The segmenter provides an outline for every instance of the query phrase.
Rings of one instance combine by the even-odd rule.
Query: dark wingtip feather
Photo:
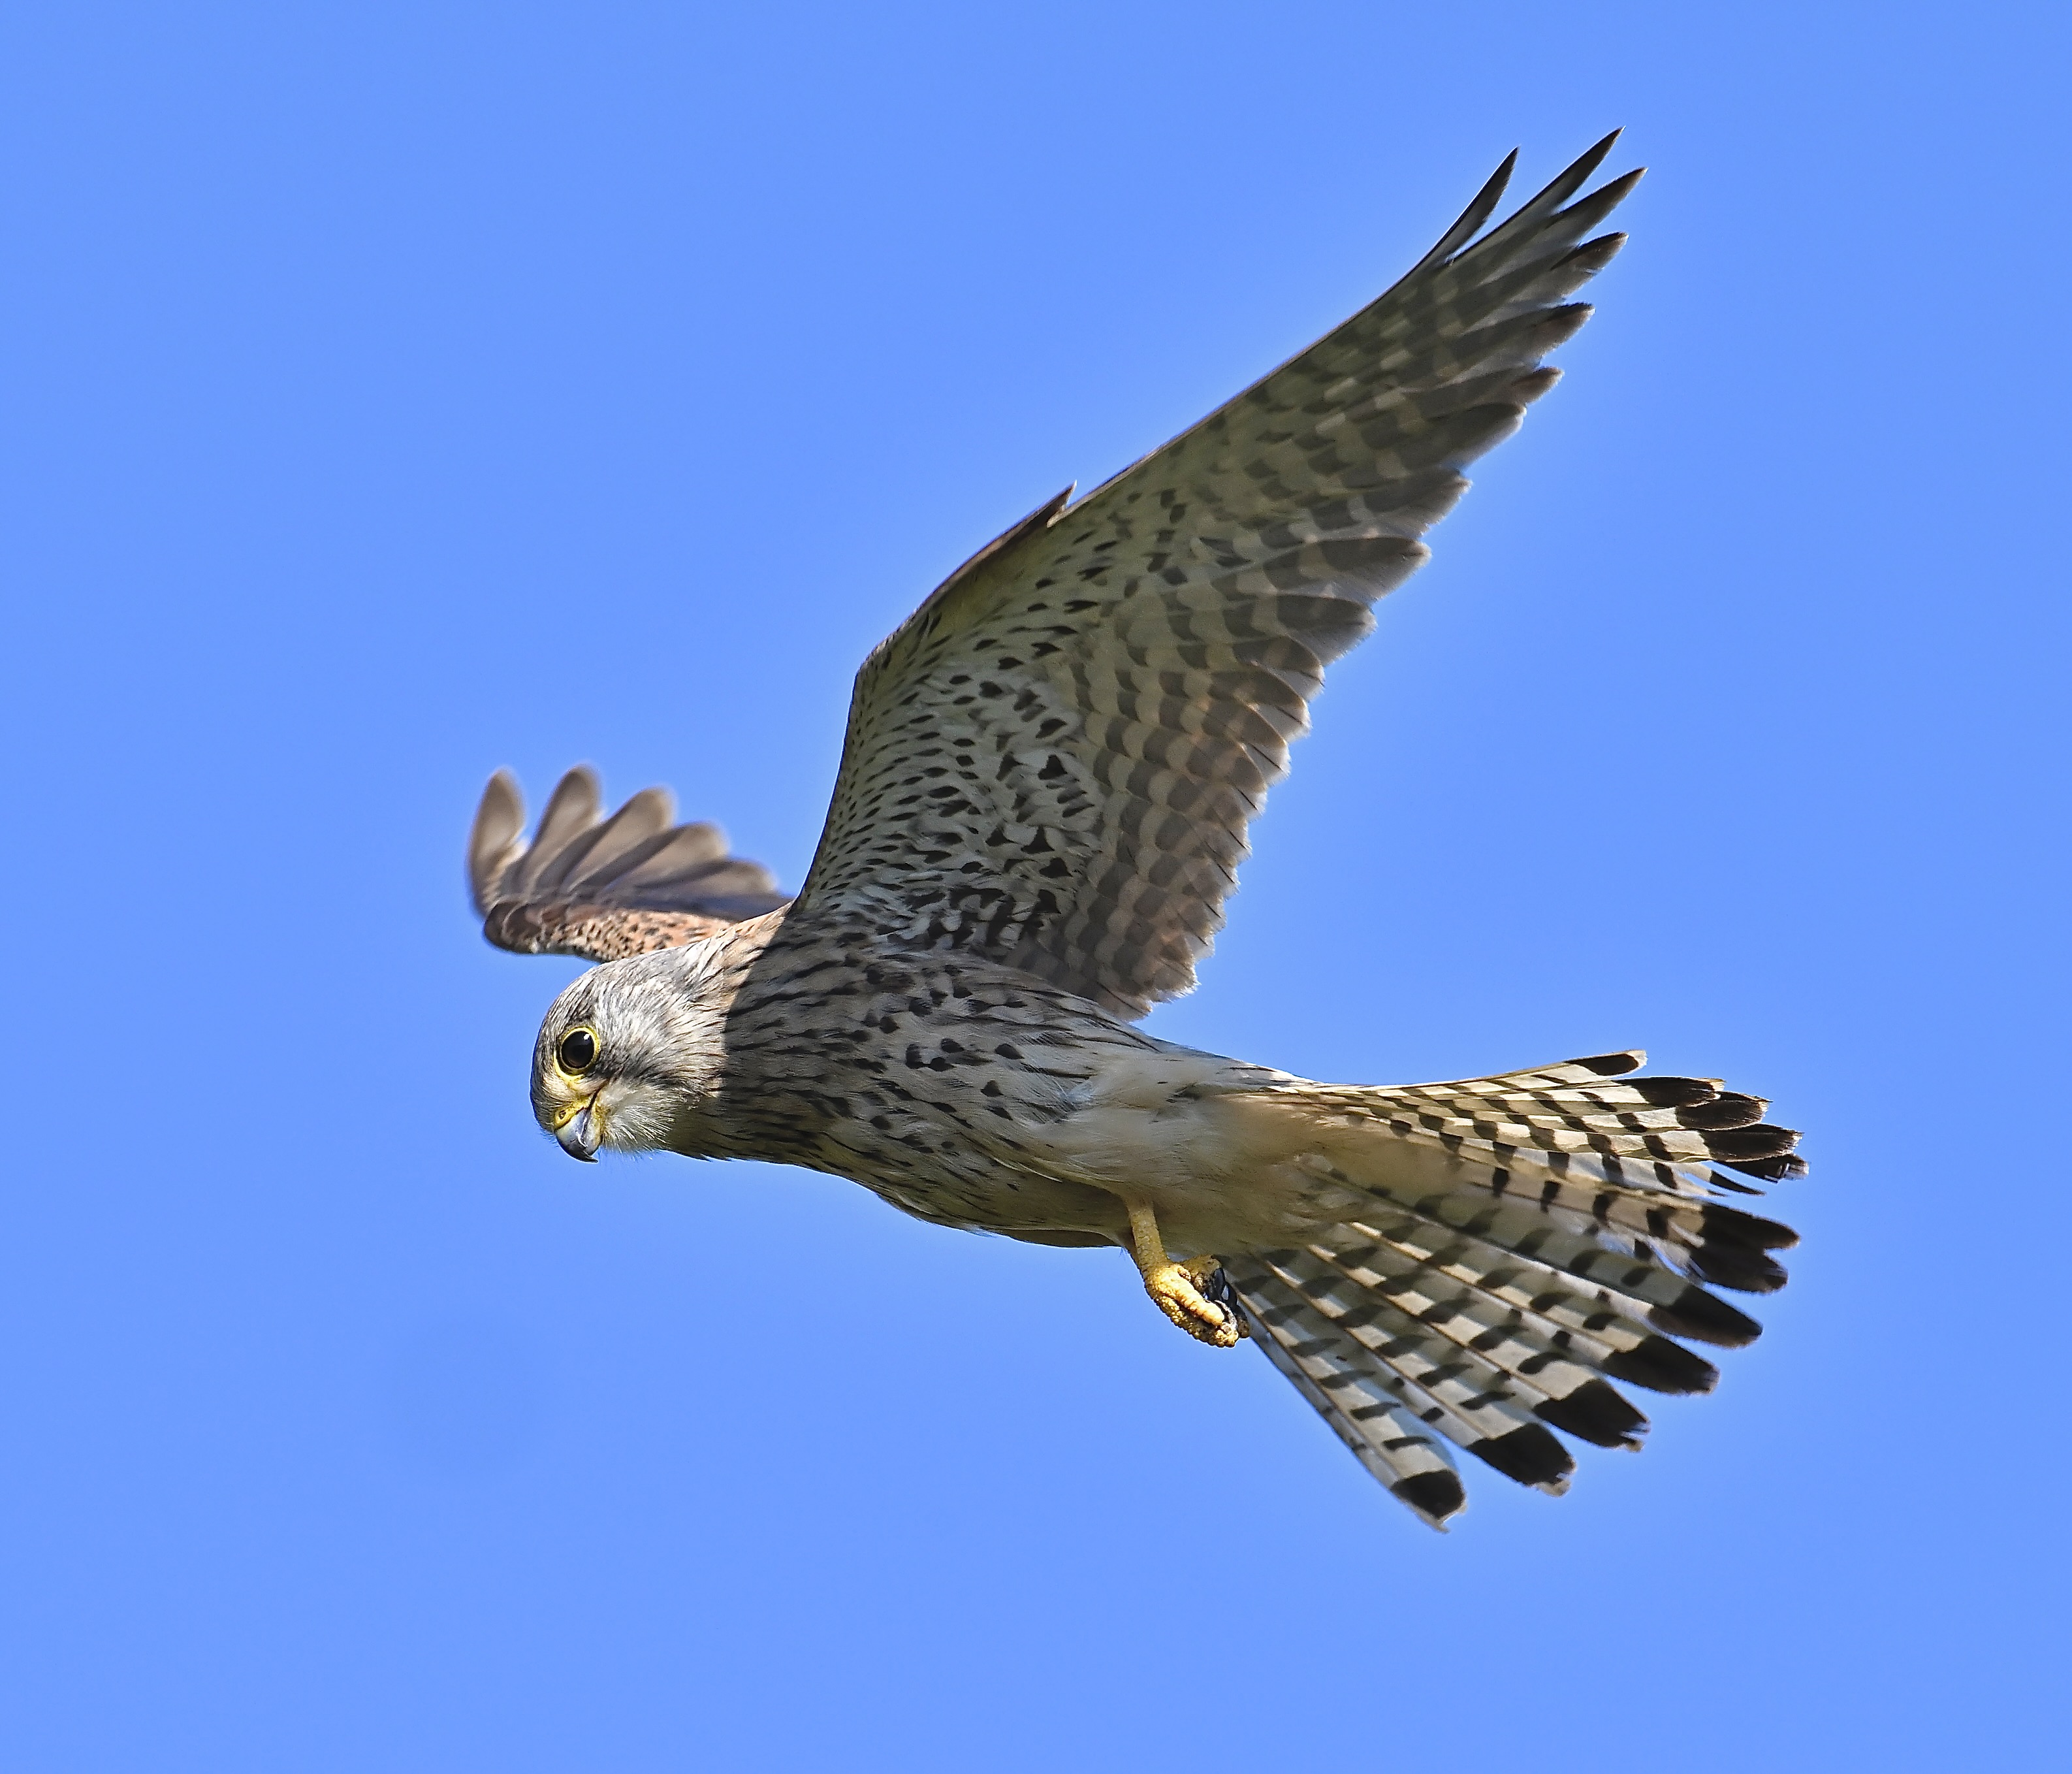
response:
[[[1616,127],[1588,149],[1549,186],[1568,183],[1571,190],[1580,188],[1597,170],[1622,135],[1624,126]],[[1636,169],[1622,177],[1619,182],[1629,184],[1638,179],[1645,169]]]
[[[541,876],[565,854],[565,847],[596,825],[601,816],[601,785],[595,772],[583,765],[567,771],[549,796],[530,843],[502,883],[504,891],[530,896]]]
[[[1564,202],[1586,183],[1611,150],[1622,131],[1616,130],[1581,154],[1522,207],[1521,214],[1536,209],[1550,210]]]
[[[1704,1142],[1712,1159],[1743,1168],[1750,1162],[1778,1158],[1790,1153],[1801,1135],[1795,1130],[1760,1122],[1753,1125],[1707,1132]]]
[[[514,775],[507,769],[498,769],[485,785],[471,828],[467,851],[468,871],[471,899],[478,914],[487,912],[493,901],[498,878],[508,862],[524,823],[524,799]]]
[[[1715,1085],[1706,1080],[1685,1077],[1663,1076],[1632,1079],[1628,1087],[1636,1092],[1650,1106],[1682,1108],[1711,1101],[1720,1094]]]
[[[1678,1124],[1688,1128],[1711,1131],[1745,1128],[1760,1122],[1768,1106],[1767,1100],[1737,1093],[1720,1093],[1696,1101],[1679,1105]]]
[[[667,827],[673,816],[673,800],[667,788],[655,787],[643,789],[628,799],[617,811],[568,842],[555,854],[542,854],[536,865],[528,869],[528,883],[535,895],[554,895],[578,879],[586,878],[592,871],[592,858],[609,858],[615,845],[623,846],[625,833]]]
[[[1795,1231],[1779,1222],[1730,1206],[1709,1205],[1701,1210],[1702,1241],[1729,1244],[1747,1249],[1761,1250],[1790,1249],[1800,1241]]]
[[[1575,335],[1595,312],[1593,304],[1581,302],[1567,303],[1552,309],[1533,329],[1531,348],[1535,356],[1543,356],[1556,349]]]
[[[1562,1486],[1574,1467],[1574,1459],[1550,1430],[1537,1424],[1527,1423],[1496,1437],[1487,1437],[1470,1445],[1466,1450],[1507,1476],[1527,1485],[1544,1488]]]
[[[1749,1293],[1772,1293],[1784,1286],[1789,1276],[1782,1266],[1763,1252],[1726,1245],[1705,1245],[1691,1252],[1688,1259],[1688,1272],[1705,1283]]]
[[[1611,179],[1570,208],[1569,213],[1581,212],[1589,216],[1589,226],[1617,207],[1637,186],[1645,175],[1645,167],[1636,167]],[[1622,245],[1627,237],[1622,233],[1601,237],[1600,241],[1610,241]],[[1601,242],[1590,241],[1575,250],[1585,251]]]
[[[1462,213],[1412,270],[1412,276],[1446,260],[1471,241],[1496,208],[1515,167],[1519,151],[1515,147],[1486,181]]]
[[[1721,1347],[1742,1347],[1755,1340],[1762,1333],[1761,1323],[1694,1284],[1683,1289],[1673,1305],[1652,1307],[1646,1315],[1650,1322],[1671,1336],[1684,1336]]]
[[[643,788],[606,819],[600,818],[601,788],[595,772],[580,765],[565,773],[549,798],[528,845],[523,840],[524,806],[516,781],[508,772],[498,771],[487,787],[471,834],[468,859],[471,891],[490,943],[517,953],[567,953],[601,961],[679,945],[718,923],[736,923],[776,908],[786,899],[763,866],[726,854],[725,834],[706,823],[669,827],[674,800],[665,788]]]
[[[1605,158],[1622,133],[1615,130],[1590,148],[1564,169],[1497,228],[1476,244],[1475,252],[1479,254],[1538,228],[1545,219],[1581,189]],[[1618,195],[1622,196],[1638,176],[1638,172],[1621,176]]]
[[[485,910],[483,933],[485,940],[493,946],[512,953],[533,953],[540,952],[543,921],[538,911],[521,900],[501,900]]]
[[[1724,1189],[1741,1195],[1759,1197],[1764,1192],[1732,1180],[1716,1168],[1709,1173],[1708,1182],[1711,1187]]]
[[[1644,1062],[1645,1056],[1636,1050],[1581,1058],[1569,1063],[1585,1067],[1599,1076],[1616,1076],[1633,1071]]]
[[[1434,1470],[1403,1480],[1389,1487],[1392,1493],[1434,1525],[1442,1527],[1447,1519],[1460,1512],[1466,1505],[1466,1490],[1457,1475],[1448,1470]]]
[[[1602,1364],[1605,1372],[1612,1377],[1663,1393],[1685,1395],[1710,1392],[1717,1383],[1718,1369],[1683,1345],[1665,1336],[1650,1336],[1631,1350],[1614,1352]]]
[[[1536,1414],[1546,1422],[1596,1446],[1638,1448],[1649,1425],[1647,1418],[1605,1381],[1592,1379],[1575,1389],[1563,1398],[1546,1400],[1535,1407]]]
[[[1536,401],[1553,387],[1561,378],[1563,372],[1555,366],[1541,366],[1520,374],[1504,391],[1510,399],[1521,405]]]
[[[577,764],[565,771],[549,796],[546,813],[551,813],[556,802],[578,800],[587,801],[594,809],[602,800],[601,780],[594,768],[586,764]]]
[[[1740,1160],[1715,1158],[1715,1162],[1745,1175],[1772,1182],[1796,1179],[1809,1173],[1806,1159],[1791,1154],[1771,1157]],[[1739,1187],[1720,1178],[1729,1187]]]
[[[1619,254],[1630,237],[1621,230],[1601,236],[1577,246],[1561,259],[1560,265],[1578,270],[1589,277],[1595,277]]]

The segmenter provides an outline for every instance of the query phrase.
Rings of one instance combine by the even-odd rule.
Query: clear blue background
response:
[[[66,4],[0,22],[10,1135],[0,1200],[0,1760],[27,1771],[1347,1768],[1801,1770],[2047,1767],[2062,1743],[2065,1412],[2064,13],[2045,6],[1189,5]],[[469,924],[459,850],[481,780],[509,764],[534,794],[584,758],[620,793],[662,780],[796,885],[816,837],[855,664],[950,566],[1071,478],[1088,486],[1190,422],[1392,282],[1517,142],[1528,191],[1614,123],[1652,171],[1562,386],[1494,457],[1370,645],[1337,672],[1196,998],[1157,1014],[1161,1034],[1337,1080],[1450,1077],[1623,1046],[1772,1095],[1815,1165],[1777,1204],[1808,1234],[1765,1337],[1706,1401],[1662,1401],[1645,1457],[1593,1453],[1560,1503],[1474,1473],[1470,1514],[1441,1538],[1383,1497],[1262,1360],[1191,1345],[1147,1307],[1119,1254],[1038,1250],[907,1223],[845,1183],[771,1168],[567,1161],[532,1127],[523,1086],[536,1018],[574,965],[493,953]]]

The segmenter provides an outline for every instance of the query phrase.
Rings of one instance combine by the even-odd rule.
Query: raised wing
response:
[[[467,858],[472,896],[490,943],[517,953],[573,954],[601,961],[680,945],[728,924],[771,911],[786,900],[763,865],[728,856],[725,835],[713,824],[672,825],[673,805],[668,790],[655,787],[638,792],[608,818],[602,817],[599,784],[593,772],[580,768],[566,773],[552,795],[529,846],[524,839],[524,804],[514,777],[500,770],[484,790],[471,836]]]
[[[1428,558],[1419,537],[1466,490],[1462,467],[1508,434],[1559,373],[1540,364],[1591,312],[1564,299],[1611,259],[1625,237],[1589,237],[1640,175],[1634,171],[1570,204],[1616,136],[1597,145],[1508,220],[1470,245],[1502,196],[1515,154],[1424,260],[1376,302],[1211,416],[1074,505],[1062,494],[960,568],[864,665],[855,689],[842,765],[820,850],[786,929],[798,937],[831,924],[862,925],[898,943],[983,952],[1128,1015],[1191,989],[1268,787],[1282,776],[1326,665],[1370,632],[1371,605]]]

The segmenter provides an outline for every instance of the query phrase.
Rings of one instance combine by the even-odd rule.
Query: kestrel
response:
[[[600,961],[559,995],[537,1035],[530,1089],[538,1122],[580,1159],[607,1148],[787,1163],[852,1179],[916,1218],[1046,1245],[1122,1247],[1162,1312],[1207,1345],[1255,1340],[1373,1474],[1429,1524],[1442,1526],[1466,1502],[1449,1443],[1544,1492],[1564,1491],[1574,1462],[1556,1430],[1598,1446],[1637,1447],[1647,1422],[1612,1381],[1676,1394],[1708,1390],[1716,1370],[1687,1344],[1744,1345],[1760,1327],[1710,1289],[1774,1290],[1791,1232],[1723,1199],[1804,1171],[1762,1101],[1704,1079],[1633,1076],[1642,1055],[1622,1052],[1449,1084],[1330,1085],[1152,1038],[1133,1025],[1154,1004],[1191,989],[1268,786],[1282,776],[1326,665],[1367,636],[1373,604],[1426,559],[1420,538],[1466,490],[1463,467],[1511,432],[1558,373],[1541,363],[1592,311],[1569,297],[1612,259],[1625,237],[1595,233],[1639,173],[1576,197],[1612,146],[1609,137],[1486,234],[1515,154],[1406,278],[1333,332],[1084,499],[1053,498],[952,574],[861,669],[831,810],[804,887],[788,901],[710,825],[676,825],[665,791],[640,792],[606,819],[587,771],[564,777],[528,846],[516,783],[491,779],[470,840],[472,893],[493,944]]]

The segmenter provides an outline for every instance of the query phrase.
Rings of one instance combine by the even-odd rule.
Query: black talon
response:
[[[1251,1336],[1250,1327],[1235,1289],[1224,1267],[1219,1264],[1199,1286],[1199,1290],[1205,1299],[1218,1307],[1235,1325],[1240,1340],[1248,1340]]]

